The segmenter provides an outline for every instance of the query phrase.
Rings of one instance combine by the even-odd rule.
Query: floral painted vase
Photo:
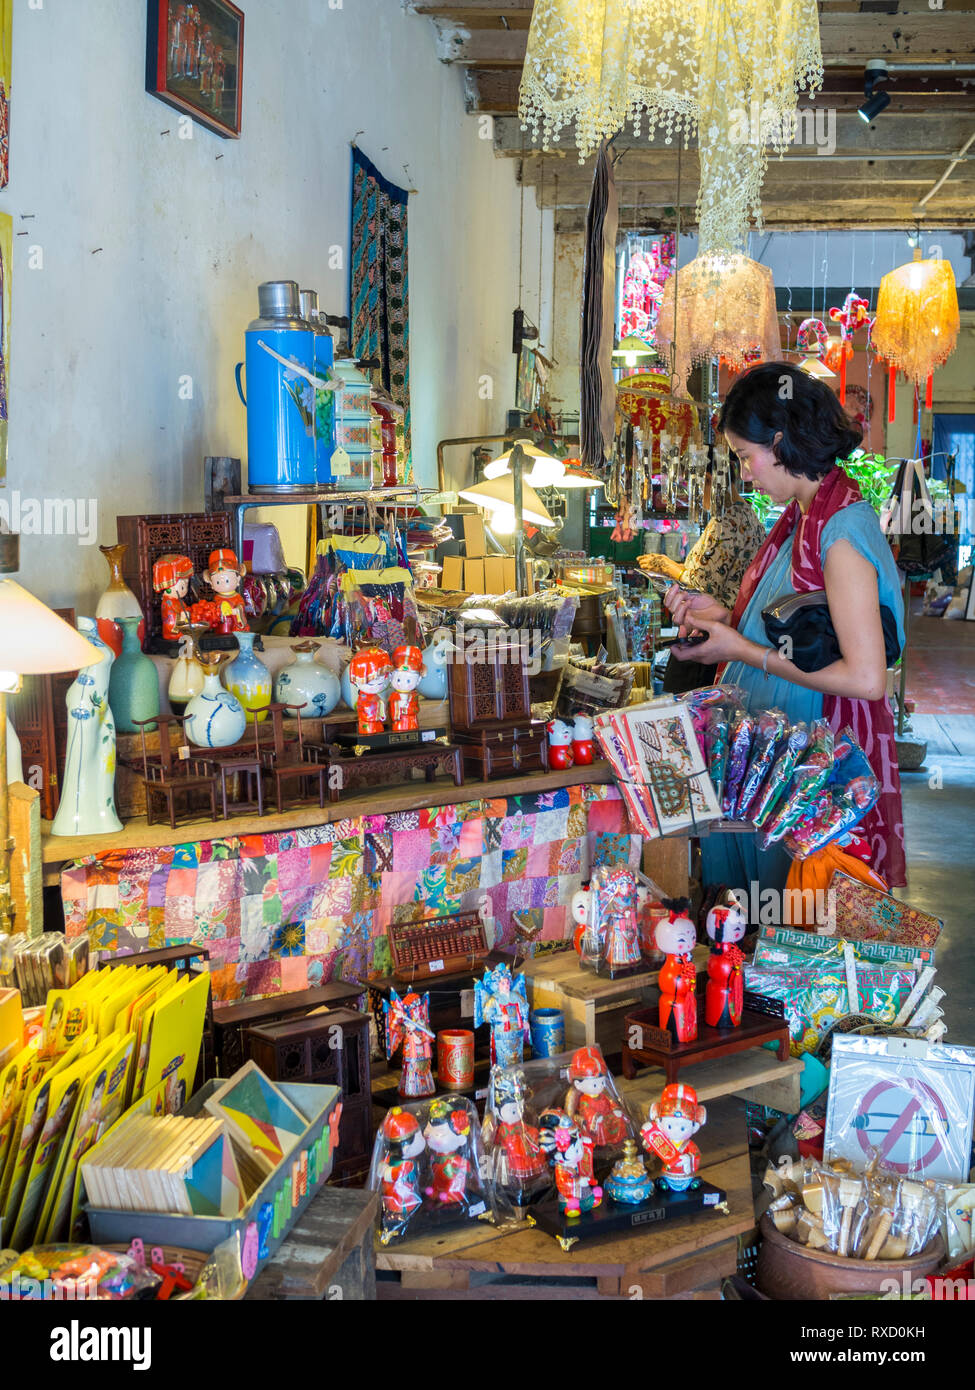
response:
[[[132,615],[118,619],[123,635],[122,653],[112,664],[108,695],[117,730],[123,733],[138,733],[141,727],[136,721],[151,720],[160,714],[159,684],[156,666],[141,650],[139,634],[141,619]],[[156,725],[145,725],[146,732],[152,732]]]
[[[67,752],[59,806],[52,825],[52,835],[67,836],[118,832],[122,827],[115,808],[114,788],[115,774],[115,725],[108,697],[109,680],[114,660],[114,651],[101,639],[95,618],[81,617],[76,621],[79,632],[103,654],[102,660],[79,671],[66,696],[68,719]]]
[[[321,718],[333,711],[340,701],[340,678],[314,659],[320,643],[307,641],[294,646],[295,662],[280,671],[275,682],[275,700],[281,703],[301,706],[300,712],[303,717]]]
[[[141,646],[145,633],[144,616],[135,595],[126,583],[122,575],[123,558],[127,547],[123,544],[99,547],[109,566],[110,580],[97,605],[95,614],[99,636],[112,650],[116,658],[121,655],[123,642],[120,619],[124,617],[136,617],[139,621],[138,639]]]
[[[230,653],[218,651],[210,654],[209,660],[202,663],[204,674],[204,687],[201,693],[191,698],[186,707],[184,730],[189,741],[199,747],[227,747],[239,741],[244,734],[247,718],[243,705],[234,694],[224,688],[220,682],[220,671],[230,657]]]
[[[244,708],[248,723],[263,722],[267,717],[266,708],[272,701],[272,677],[266,665],[252,652],[256,634],[251,632],[236,632],[239,653],[224,670],[223,676],[226,687],[235,696]]]

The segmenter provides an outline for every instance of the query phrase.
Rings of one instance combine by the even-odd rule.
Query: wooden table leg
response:
[[[780,1038],[778,1048],[778,1055],[779,1061],[783,1062],[789,1060],[790,1050],[790,1038],[787,1028],[782,1038]]]
[[[634,1065],[631,1050],[624,1044],[622,1048],[622,1073],[625,1079],[632,1080],[635,1078],[637,1069]]]

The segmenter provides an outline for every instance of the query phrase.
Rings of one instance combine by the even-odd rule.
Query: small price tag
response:
[[[475,1100],[479,1100],[486,1099],[488,1094],[488,1090],[486,1087],[475,1091]]]
[[[703,1195],[703,1204],[706,1206],[716,1205],[718,1201],[718,1193],[707,1193]]]
[[[330,462],[330,466],[333,476],[350,476],[352,472],[351,459],[346,450],[341,445],[333,451]]]
[[[473,1205],[469,1208],[468,1215],[472,1217],[476,1217],[483,1213],[486,1209],[484,1202],[480,1202]]]
[[[474,1011],[474,990],[464,990],[461,992],[460,1009],[460,1013],[462,1018],[473,1017]]]
[[[428,961],[428,969],[432,973],[444,970],[444,961],[443,959]]]
[[[434,741],[436,736],[434,730],[427,730],[421,732],[421,742],[425,742]]]
[[[180,760],[188,760],[191,756],[191,749],[188,744],[184,744],[178,747],[178,756]]]

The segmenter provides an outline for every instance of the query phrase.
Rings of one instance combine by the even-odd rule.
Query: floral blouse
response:
[[[742,500],[731,505],[722,515],[713,517],[687,557],[682,578],[684,583],[711,595],[729,609],[733,608],[744,573],[765,538],[765,531],[754,509],[748,501]]]

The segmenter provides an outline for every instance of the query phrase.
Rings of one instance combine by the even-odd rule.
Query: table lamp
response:
[[[0,581],[0,935],[9,934],[12,926],[12,911],[6,745],[7,735],[7,696],[19,690],[22,676],[63,673],[91,665],[102,659],[102,653],[48,607],[11,578],[3,577]]]

